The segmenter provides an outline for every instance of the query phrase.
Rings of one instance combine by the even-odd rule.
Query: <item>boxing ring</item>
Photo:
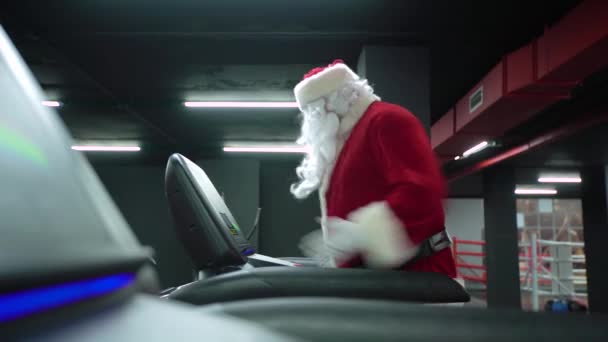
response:
[[[530,295],[532,311],[537,311],[541,310],[541,298],[567,298],[586,303],[587,294],[586,287],[587,281],[584,254],[572,253],[576,249],[581,250],[585,247],[583,242],[572,242],[538,239],[537,233],[529,233],[527,242],[520,242],[518,246],[520,250],[519,257],[520,283],[522,294]],[[454,237],[452,249],[455,258],[458,277],[465,279],[467,288],[485,289],[487,282],[487,269],[484,263],[485,255],[485,241],[475,240],[465,240]]]
[[[530,293],[532,301],[532,310],[536,311],[540,309],[539,297],[566,298],[586,302],[587,294],[586,288],[587,282],[585,265],[586,261],[584,254],[574,254],[573,249],[584,249],[584,242],[571,242],[539,239],[536,233],[528,233],[528,242],[519,242],[520,252],[520,272],[521,290]]]

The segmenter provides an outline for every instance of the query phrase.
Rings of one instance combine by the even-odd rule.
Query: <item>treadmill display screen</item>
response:
[[[229,219],[225,213],[221,212],[220,211],[220,215],[230,233],[234,236],[238,236],[240,232],[240,229],[233,224],[232,223]]]

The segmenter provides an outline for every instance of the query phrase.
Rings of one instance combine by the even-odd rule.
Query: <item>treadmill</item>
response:
[[[0,248],[0,335],[2,341],[84,342],[113,341],[262,341],[266,342],[315,341],[443,341],[447,333],[452,341],[511,341],[536,342],[584,339],[589,342],[606,341],[608,326],[603,317],[535,314],[478,310],[467,312],[407,305],[369,301],[348,301],[341,299],[294,299],[284,298],[230,303],[202,308],[161,300],[156,295],[155,271],[147,261],[152,252],[139,243],[87,161],[81,154],[70,149],[71,139],[55,110],[41,106],[42,92],[4,31],[0,28],[0,119],[2,133],[11,132],[10,138],[0,141],[0,165],[2,169],[0,200],[1,231]]]
[[[211,181],[199,166],[181,154],[173,154],[168,160],[165,178],[165,190],[176,233],[192,262],[197,276],[194,282],[166,291],[164,297],[198,305],[247,299],[283,297],[291,296],[360,298],[423,303],[461,303],[470,301],[470,297],[460,284],[445,275],[436,273],[419,273],[388,270],[323,268],[317,267],[303,267],[300,263],[258,254],[245,238],[243,232]]]
[[[201,279],[216,274],[225,273],[246,264],[254,267],[277,266],[300,267],[304,266],[303,260],[308,258],[275,258],[258,254],[249,242],[229,209],[211,181],[203,170],[192,161],[180,154],[174,154],[169,159],[166,170],[165,183],[166,193],[178,236],[186,249],[197,270],[197,278]],[[308,266],[312,263],[312,259],[308,259]]]

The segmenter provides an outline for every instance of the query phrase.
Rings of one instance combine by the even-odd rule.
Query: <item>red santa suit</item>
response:
[[[329,218],[340,218],[354,223],[363,234],[365,242],[364,247],[349,259],[339,261],[338,267],[393,268],[400,265],[406,271],[426,271],[443,273],[455,278],[456,272],[451,249],[445,248],[431,255],[409,263],[403,263],[416,255],[418,246],[432,236],[444,230],[443,200],[446,193],[445,183],[425,130],[419,120],[405,108],[381,101],[374,94],[360,94],[350,107],[348,114],[341,118],[339,126],[339,138],[337,146],[337,156],[324,175],[319,188],[323,223]],[[316,69],[310,73],[296,86],[295,95],[300,105],[329,94],[348,82],[358,81],[359,77],[342,63],[334,63],[326,68]]]

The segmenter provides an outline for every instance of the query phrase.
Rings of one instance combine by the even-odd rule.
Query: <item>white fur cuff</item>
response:
[[[415,256],[419,248],[413,244],[403,224],[396,216],[386,202],[374,202],[351,213],[348,218],[352,222],[358,223],[362,230],[362,234],[366,239],[363,256],[367,266],[371,268],[392,268],[403,264]]]

